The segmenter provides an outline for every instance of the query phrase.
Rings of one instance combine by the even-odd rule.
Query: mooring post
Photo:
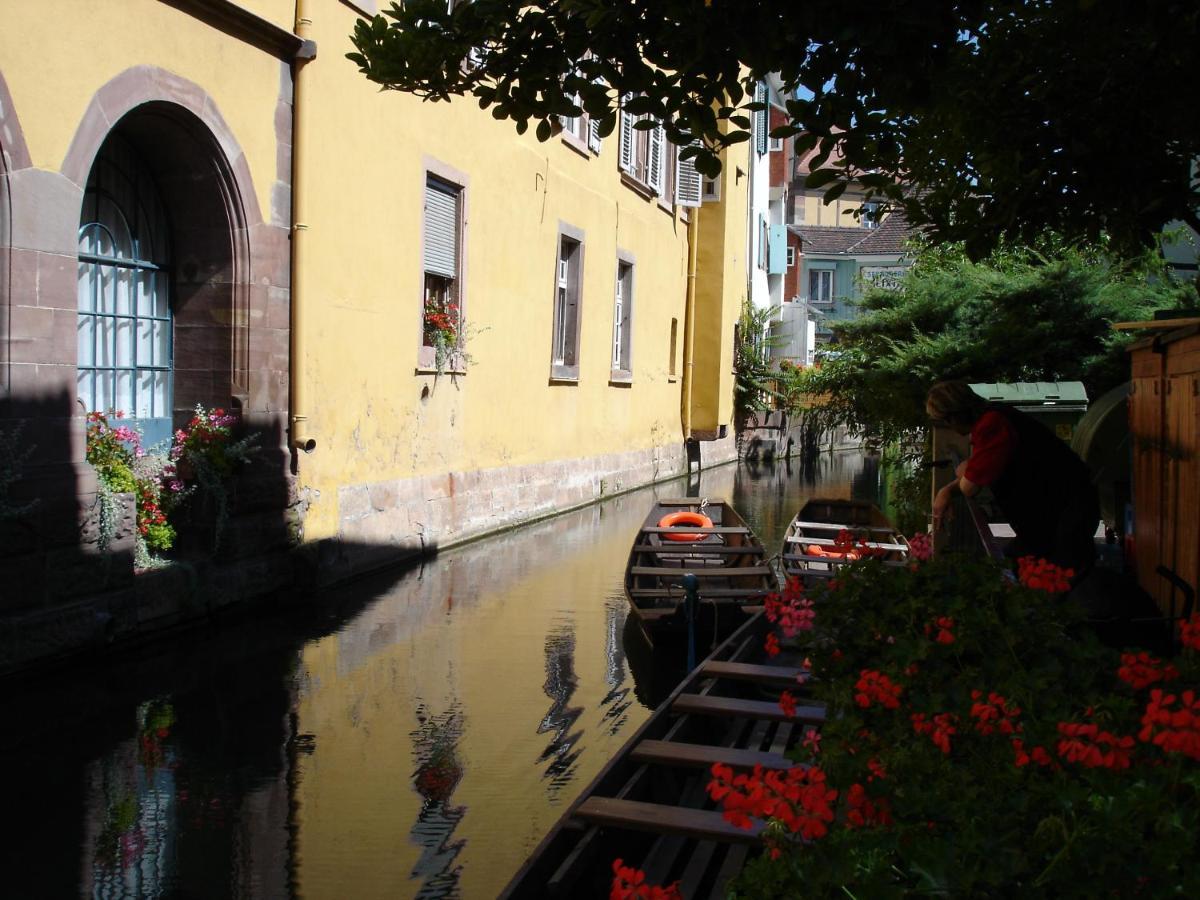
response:
[[[691,573],[683,575],[682,581],[685,597],[685,614],[687,626],[687,669],[689,673],[696,668],[696,645],[695,622],[698,603],[698,586],[699,582],[697,576]]]

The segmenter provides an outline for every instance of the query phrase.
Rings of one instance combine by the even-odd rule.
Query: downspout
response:
[[[294,32],[303,42],[293,61],[292,146],[292,212],[290,262],[289,395],[289,445],[299,451],[311,454],[317,443],[307,432],[307,397],[304,373],[307,357],[307,324],[302,310],[307,286],[303,264],[308,231],[307,198],[304,181],[305,165],[305,105],[308,62],[316,56],[316,46],[310,38],[312,21],[308,14],[310,0],[296,0],[296,14]]]
[[[685,441],[692,440],[692,403],[693,387],[696,281],[698,254],[700,207],[695,207],[690,210],[688,229],[688,261],[684,332],[684,356],[682,398],[682,416],[683,434]]]

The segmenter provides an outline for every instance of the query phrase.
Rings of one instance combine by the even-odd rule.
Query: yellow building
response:
[[[517,133],[469,101],[428,105],[409,95],[377,92],[345,58],[355,18],[377,11],[371,0],[97,0],[91,3],[5,1],[0,56],[0,429],[22,428],[39,449],[9,496],[41,498],[32,516],[44,541],[5,561],[6,570],[33,572],[29,595],[2,613],[20,612],[29,628],[50,627],[72,574],[95,571],[95,475],[84,461],[84,411],[127,409],[151,439],[168,438],[197,406],[233,408],[264,437],[257,461],[238,481],[218,603],[280,586],[291,577],[290,542],[307,541],[326,581],[687,471],[689,438],[703,462],[732,459],[732,330],[746,285],[744,148],[730,149],[716,202],[691,210],[677,202],[677,180],[694,187],[659,132],[623,128],[601,141],[586,119],[569,121],[545,144]],[[152,615],[125,599],[111,600],[106,639],[187,615],[169,603]],[[133,567],[107,567],[95,590],[128,593]],[[129,560],[129,527],[112,544]],[[77,640],[98,638],[90,624]]]
[[[479,110],[471,100],[431,105],[409,95],[377,92],[345,59],[356,4],[313,3],[311,35],[321,52],[300,74],[297,186],[305,229],[295,290],[301,354],[292,360],[300,399],[293,411],[316,450],[300,459],[307,539],[337,538],[338,564],[431,547],[592,501],[601,496],[685,471],[688,236],[687,210],[675,203],[674,155],[659,133],[627,130],[600,141],[585,119],[572,120],[544,144]],[[700,438],[724,437],[725,459],[732,453],[732,329],[744,287],[744,204],[701,209],[701,263],[697,280],[692,430]],[[425,297],[455,301],[463,314],[466,359],[438,376],[429,332],[422,327]],[[354,173],[352,185],[328,176],[330,172]],[[445,205],[450,226],[430,220]],[[726,219],[742,230],[726,235]]]

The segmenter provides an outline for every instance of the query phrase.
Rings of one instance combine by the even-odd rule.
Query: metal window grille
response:
[[[173,345],[167,220],[163,206],[146,167],[127,143],[114,135],[106,141],[93,165],[85,191],[78,235],[77,391],[79,399],[89,411],[124,411],[142,429],[144,443],[150,446],[171,438]]]

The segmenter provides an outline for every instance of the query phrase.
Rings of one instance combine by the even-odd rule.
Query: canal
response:
[[[128,897],[485,898],[494,896],[568,805],[639,724],[680,673],[654,665],[636,628],[627,628],[622,578],[630,543],[655,496],[729,497],[770,549],[778,551],[787,523],[809,495],[874,497],[879,478],[874,459],[843,452],[823,455],[807,477],[795,464],[731,465],[702,472],[698,485],[681,479],[606,500],[596,505],[449,551],[423,563],[374,576],[325,595],[317,608],[189,631],[114,661],[81,666],[35,683],[6,687],[0,756],[5,786],[4,897]]]

